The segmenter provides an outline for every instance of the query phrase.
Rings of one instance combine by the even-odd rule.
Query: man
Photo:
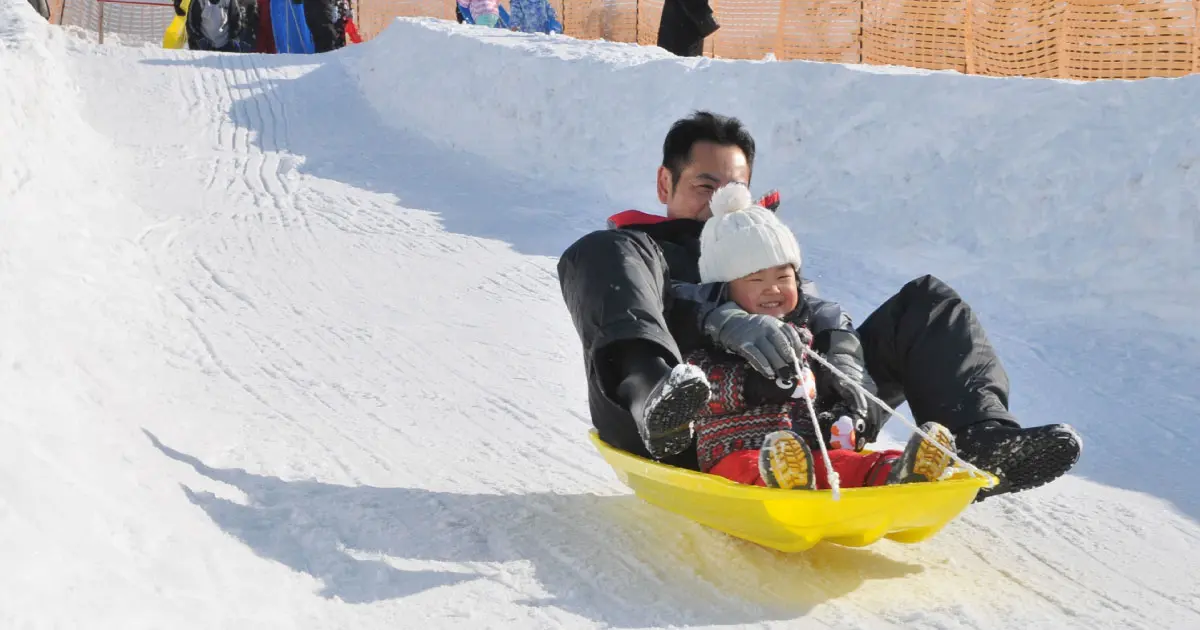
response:
[[[192,0],[186,12],[182,9],[182,0],[173,0],[176,15],[186,15],[185,27],[189,49],[247,53],[256,51],[259,22],[259,6],[256,0]]]
[[[685,57],[702,57],[704,40],[719,29],[708,0],[665,0],[662,7],[656,45],[678,56]]]
[[[710,395],[703,373],[681,361],[682,355],[706,341],[743,357],[767,378],[786,377],[802,342],[777,318],[746,313],[731,302],[713,303],[698,286],[699,234],[710,214],[708,202],[714,191],[730,181],[749,184],[755,155],[755,140],[737,119],[704,112],[677,121],[666,136],[657,177],[658,199],[668,208],[665,218],[630,210],[610,217],[609,228],[584,235],[564,252],[557,266],[562,293],[584,348],[591,417],[602,439],[619,449],[692,470],[698,467],[689,423]],[[979,498],[1037,487],[1064,475],[1078,460],[1081,440],[1068,425],[1057,424],[1023,429],[1008,410],[1008,377],[970,306],[949,286],[930,275],[908,282],[855,329],[845,313],[828,313],[847,334],[814,341],[814,348],[827,357],[862,355],[867,373],[848,362],[836,366],[854,380],[826,379],[856,418],[866,442],[874,441],[887,416],[854,386],[866,388],[894,408],[907,399],[917,424],[936,420],[954,433],[961,458],[1000,477],[997,487],[980,491]],[[825,307],[807,284],[801,288],[815,310]]]
[[[349,3],[342,0],[293,0],[298,4],[303,2],[305,22],[310,31],[315,53],[329,52],[344,47],[346,19],[350,13]]]

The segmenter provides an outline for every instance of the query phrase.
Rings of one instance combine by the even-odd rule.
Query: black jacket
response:
[[[228,26],[227,39],[219,46],[205,35],[202,22],[203,14],[207,4],[218,4],[209,0],[192,0],[186,13],[185,24],[188,48],[192,50],[208,50],[226,52],[250,53],[255,50],[259,17],[257,0],[231,0],[225,3],[224,9]],[[174,0],[177,14],[182,11],[181,0]]]
[[[657,45],[678,56],[701,56],[704,38],[717,31],[719,27],[707,0],[664,0],[657,39]]]

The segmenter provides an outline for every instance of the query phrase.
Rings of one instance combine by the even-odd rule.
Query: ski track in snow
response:
[[[55,32],[44,57],[79,87],[79,111],[64,101],[44,126],[74,115],[89,137],[79,145],[122,177],[59,179],[65,204],[110,186],[90,210],[111,209],[114,219],[76,215],[78,230],[104,229],[76,255],[101,284],[82,310],[95,310],[97,336],[37,334],[49,347],[38,372],[87,375],[63,400],[0,394],[14,412],[2,427],[13,458],[0,505],[35,505],[20,493],[38,492],[47,507],[2,517],[12,533],[0,551],[39,568],[5,582],[10,605],[0,607],[2,625],[111,624],[115,627],[570,627],[753,626],[899,628],[1186,628],[1200,623],[1200,526],[1163,499],[1073,476],[1038,491],[975,505],[930,542],[910,547],[885,541],[861,550],[824,545],[791,557],[726,537],[633,499],[588,443],[583,371],[573,330],[560,298],[554,260],[443,227],[465,221],[443,208],[405,205],[436,190],[488,199],[489,186],[448,172],[442,180],[373,189],[366,181],[465,158],[450,147],[413,141],[411,156],[387,140],[397,134],[359,101],[368,46],[321,58],[191,53],[95,47]],[[1076,369],[1005,322],[994,336],[1039,377],[1077,378]],[[24,209],[37,208],[25,192],[52,181],[15,165],[0,174]],[[0,240],[0,281],[21,281],[9,257],[28,267],[35,257]],[[835,287],[856,265],[818,246],[811,251],[843,264],[825,278]],[[581,215],[548,237],[550,251],[565,247],[567,231],[593,223]],[[44,307],[44,320],[80,316],[67,298]],[[69,418],[83,413],[74,438],[67,427],[39,428],[39,418]],[[848,295],[849,305],[869,304],[886,281]],[[1150,419],[1160,431],[1187,440],[1190,426]],[[1097,406],[1121,404],[1122,396],[1092,386]],[[579,198],[599,208],[611,203],[600,191],[585,191]],[[71,520],[97,532],[67,543]],[[1191,463],[1184,453],[1177,462],[1146,462],[1156,472]],[[535,208],[545,191],[519,188]],[[360,172],[357,184],[321,173]],[[14,14],[16,0],[0,0],[0,15]],[[1116,432],[1099,452],[1119,451]],[[104,607],[115,595],[125,614]]]

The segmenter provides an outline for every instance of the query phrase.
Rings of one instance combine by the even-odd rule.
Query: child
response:
[[[495,27],[499,20],[499,10],[497,0],[456,0],[457,7],[456,12],[460,17],[469,16],[471,23],[487,27]]]
[[[563,29],[549,0],[510,0],[509,15],[509,30],[531,33],[562,33]]]
[[[688,354],[684,360],[701,368],[709,379],[712,395],[694,424],[700,470],[746,484],[792,489],[828,489],[824,461],[798,432],[813,434],[809,401],[816,403],[817,382],[804,354],[794,378],[772,381],[763,377],[742,359],[710,347]],[[811,347],[814,331],[808,331],[811,309],[799,289],[800,248],[792,232],[769,210],[753,205],[746,185],[733,183],[716,192],[710,205],[712,213],[701,234],[699,268],[702,283],[723,283],[718,289],[746,312],[780,318],[799,329],[802,337]],[[915,433],[904,449],[864,453],[853,450],[856,439],[829,426],[830,414],[820,414],[825,419],[829,457],[843,488],[937,480],[950,465],[950,456]],[[944,426],[930,422],[920,428],[949,451],[954,452],[954,438]],[[821,407],[833,407],[833,401],[824,401]]]

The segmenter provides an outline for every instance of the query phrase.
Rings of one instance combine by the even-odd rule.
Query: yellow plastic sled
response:
[[[162,43],[163,48],[170,49],[181,49],[185,48],[187,44],[185,23],[186,21],[186,13],[190,4],[190,0],[182,0],[181,6],[185,13],[185,16],[175,16],[164,33]]]
[[[593,428],[589,437],[621,481],[646,502],[733,536],[784,552],[796,552],[809,549],[822,540],[850,547],[866,546],[884,537],[903,543],[916,543],[933,536],[969,505],[990,479],[963,471],[943,481],[868,488],[842,488],[836,502],[831,491],[781,490],[741,484],[716,476],[660,464],[612,447],[601,440]]]

